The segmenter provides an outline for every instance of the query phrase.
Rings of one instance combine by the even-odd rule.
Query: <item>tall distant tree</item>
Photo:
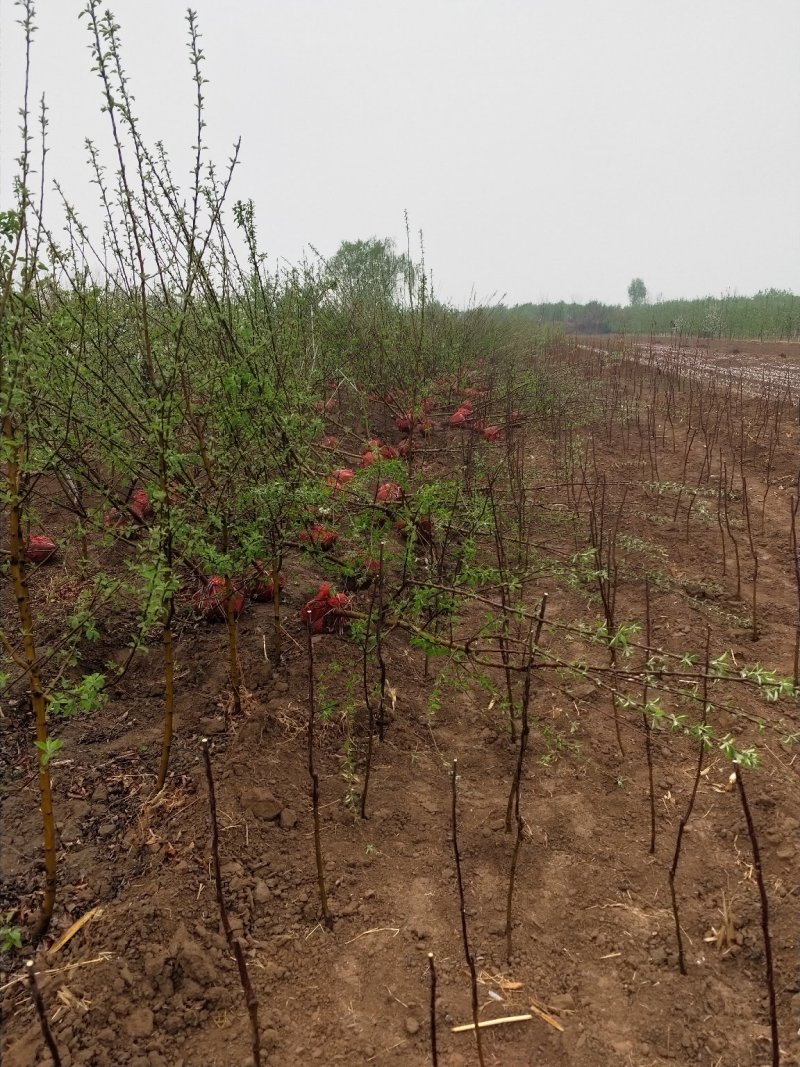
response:
[[[629,301],[631,306],[641,306],[646,302],[647,294],[647,290],[644,282],[640,277],[636,277],[631,282],[628,288]]]
[[[394,304],[399,302],[411,267],[405,254],[398,254],[391,239],[372,239],[352,242],[344,241],[335,254],[327,263],[327,269],[342,304],[351,304],[356,301],[372,304]]]

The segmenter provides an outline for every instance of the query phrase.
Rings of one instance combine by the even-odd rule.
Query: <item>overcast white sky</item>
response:
[[[309,244],[331,255],[342,240],[390,236],[405,245],[403,213],[407,208],[414,232],[422,228],[439,295],[457,302],[504,297],[507,302],[570,299],[624,302],[631,277],[642,275],[653,298],[778,288],[800,289],[800,0],[195,0],[206,56],[208,137],[212,157],[222,164],[239,134],[244,142],[233,197],[255,199],[262,242],[272,256],[296,261]],[[86,23],[77,18],[85,0],[38,0],[33,75],[34,97],[45,91],[50,111],[50,169],[89,218],[97,218],[83,144],[87,135],[109,148],[108,128],[89,55]],[[162,139],[187,171],[194,130],[184,4],[175,0],[110,0],[121,27],[128,71],[147,140]],[[0,0],[0,207],[8,207],[22,84],[20,9],[10,0]]]

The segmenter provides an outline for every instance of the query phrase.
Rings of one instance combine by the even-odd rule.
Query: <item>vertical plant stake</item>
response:
[[[656,848],[656,815],[652,742],[652,723],[648,699],[649,695],[650,671],[652,655],[652,627],[649,578],[645,578],[646,646],[642,701],[642,713],[645,738],[645,750],[648,773],[649,801],[650,815],[650,834],[649,853],[654,856]]]
[[[59,1051],[50,1028],[42,996],[37,984],[33,960],[29,959],[26,963],[26,970],[33,1000],[45,1042],[51,1055],[54,1067],[61,1067],[62,1062]]]
[[[218,905],[222,924],[228,946],[236,961],[240,979],[250,1020],[253,1041],[252,1050],[254,1067],[261,1067],[260,1043],[258,1013],[258,1002],[252,986],[241,946],[231,928],[224,898],[219,857],[219,839],[216,808],[216,802],[208,739],[204,737],[201,741],[207,779],[212,836],[212,856]]]
[[[308,767],[311,784],[311,791],[315,854],[320,902],[323,920],[329,930],[333,925],[333,918],[328,907],[321,846],[319,811],[319,779],[315,769],[314,750],[315,693],[314,684],[314,662],[311,626],[311,614],[309,610],[306,622],[308,657],[308,676],[309,712],[307,736],[308,744]]]
[[[758,586],[759,560],[753,537],[746,477],[742,476],[743,488],[742,492],[749,546],[753,565],[753,571],[751,601],[751,639],[754,643],[759,637],[757,590]]]
[[[368,615],[365,627],[362,663],[362,674],[364,695],[368,716],[368,728],[367,750],[365,762],[363,790],[361,794],[360,815],[363,820],[367,818],[366,807],[371,768],[375,722],[374,707],[369,691],[368,670],[369,640],[377,591],[383,576],[383,563],[384,541],[380,542],[379,576],[377,582],[373,584]],[[383,694],[385,687],[385,668],[381,669],[381,706],[383,701]],[[376,643],[379,638],[379,634],[376,628]]]
[[[482,1045],[481,1031],[479,1025],[478,985],[476,969],[474,959],[470,951],[466,915],[464,890],[457,834],[457,759],[453,759],[451,782],[452,788],[452,803],[451,814],[452,836],[458,888],[463,945],[466,961],[469,969],[471,982],[471,996],[473,1024],[475,1032],[477,1052],[480,1067],[485,1067]]]
[[[793,664],[793,677],[795,688],[800,687],[800,542],[797,531],[797,516],[800,509],[800,474],[798,474],[796,493],[790,500],[790,545],[794,568],[798,604],[796,636]]]
[[[168,771],[174,730],[175,680],[175,663],[172,625],[174,614],[174,596],[170,593],[165,604],[162,631],[162,640],[165,686],[165,697],[161,756],[156,789],[156,793],[164,788]]]
[[[510,962],[512,951],[512,902],[518,858],[523,837],[524,825],[520,805],[520,794],[522,774],[529,735],[529,711],[531,695],[531,681],[533,662],[541,635],[547,603],[547,593],[542,599],[538,616],[535,635],[532,642],[529,633],[527,653],[527,664],[522,703],[518,759],[511,793],[514,803],[514,813],[516,825],[516,834],[510,870],[507,900],[505,936],[507,961]]]
[[[760,896],[762,929],[764,945],[766,980],[768,996],[771,1036],[772,1067],[780,1067],[780,1054],[774,970],[769,923],[769,913],[768,900],[757,836],[748,800],[739,762],[735,759],[733,764],[736,782],[745,818],[752,851],[754,869]]]
[[[437,1037],[436,1022],[436,999],[437,979],[433,952],[428,954],[429,971],[430,981],[430,1020],[431,1042],[431,1057],[432,1067],[438,1067]]]
[[[273,591],[273,643],[272,658],[273,666],[279,667],[282,659],[281,601],[281,590],[280,571],[281,561],[278,557],[273,563],[271,576]]]
[[[685,830],[693,811],[702,773],[708,733],[707,724],[709,710],[708,697],[708,685],[710,665],[710,650],[711,632],[710,625],[707,629],[702,691],[702,718],[698,728],[698,756],[692,789],[686,810],[680,821],[672,863],[669,872],[669,880],[672,908],[677,942],[680,974],[687,974],[675,884]]]
[[[378,610],[376,620],[376,652],[380,673],[380,697],[378,713],[379,741],[384,742],[385,724],[386,665],[383,655],[382,637],[383,633],[384,593],[384,549],[385,543],[381,540],[379,558],[378,591]]]

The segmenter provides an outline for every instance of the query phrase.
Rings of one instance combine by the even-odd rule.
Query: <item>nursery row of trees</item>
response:
[[[52,734],[53,717],[101,707],[113,667],[91,650],[109,613],[125,609],[114,625],[132,650],[156,640],[162,648],[165,699],[163,745],[157,783],[163,787],[169,768],[176,686],[175,645],[181,599],[195,592],[200,609],[219,610],[228,623],[228,666],[235,709],[242,674],[234,615],[243,575],[269,575],[277,606],[272,658],[280,661],[279,574],[287,547],[318,544],[320,508],[332,505],[330,446],[320,442],[326,418],[346,400],[370,435],[369,395],[380,395],[385,417],[405,419],[412,433],[433,380],[449,373],[457,380],[492,353],[496,373],[533,335],[480,310],[456,311],[434,300],[425,266],[383,241],[345,243],[333,259],[270,273],[259,245],[254,207],[250,201],[229,202],[238,144],[224,172],[206,161],[202,60],[195,17],[187,15],[191,68],[196,90],[196,142],[191,188],[180,190],[163,146],[148,144],[141,133],[122,60],[118,24],[92,0],[84,12],[111,137],[111,163],[95,144],[88,144],[89,163],[106,223],[98,234],[85,225],[57,182],[62,213],[54,220],[45,214],[47,114],[43,103],[36,126],[25,85],[15,205],[0,215],[0,407],[2,411],[3,507],[8,569],[17,609],[0,630],[5,655],[0,690],[24,685],[35,720],[46,864],[46,890],[34,941],[48,927],[56,894],[56,848],[49,763],[61,744]],[[31,571],[57,548],[69,545],[73,600],[64,616],[37,606]],[[362,503],[377,557],[382,515],[365,484]],[[34,10],[27,4],[23,23],[29,72]],[[404,464],[415,462],[410,443]]]

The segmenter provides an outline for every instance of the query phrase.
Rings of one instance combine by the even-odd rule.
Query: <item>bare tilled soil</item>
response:
[[[744,389],[752,395],[767,386],[791,389],[796,398],[800,389],[800,341],[761,342],[753,341],[707,339],[693,340],[656,337],[651,341],[640,345],[640,351],[649,356],[664,369],[677,369],[680,373],[710,376],[730,372],[737,384],[741,382]]]
[[[35,960],[63,1067],[241,1067],[252,1062],[248,1017],[236,967],[221,929],[211,864],[209,812],[199,739],[209,737],[216,782],[224,886],[235,934],[241,939],[259,1003],[263,1060],[269,1064],[430,1064],[429,952],[438,975],[438,1062],[444,1067],[478,1063],[474,1034],[450,1030],[471,1020],[470,982],[462,941],[449,807],[452,761],[458,759],[458,824],[470,945],[476,964],[481,1019],[530,1014],[532,1018],[483,1031],[486,1065],[759,1067],[771,1062],[769,1005],[757,873],[731,762],[716,743],[727,733],[759,752],[759,766],[742,770],[761,849],[769,906],[782,1065],[800,1064],[800,796],[797,699],[769,702],[747,679],[710,684],[714,741],[706,754],[676,880],[688,974],[679,973],[668,873],[697,770],[698,740],[661,719],[652,728],[656,847],[650,852],[649,781],[641,700],[642,677],[623,678],[646,660],[643,629],[620,659],[616,689],[635,703],[617,709],[623,753],[616,738],[607,647],[577,632],[603,615],[595,576],[586,561],[589,502],[605,483],[607,533],[617,520],[617,621],[644,621],[647,576],[653,648],[703,658],[708,633],[712,660],[726,651],[733,670],[755,664],[792,678],[799,602],[789,535],[790,503],[798,472],[797,398],[704,391],[679,357],[622,359],[567,346],[556,361],[578,391],[571,430],[556,409],[506,433],[524,458],[530,561],[521,592],[530,613],[549,594],[540,665],[532,672],[531,733],[520,789],[525,830],[514,892],[512,957],[506,956],[506,901],[514,835],[506,832],[506,808],[519,746],[510,742],[501,670],[424,654],[390,621],[384,639],[389,713],[384,742],[376,738],[366,820],[357,814],[366,745],[360,650],[348,634],[315,636],[322,851],[334,927],[320,922],[306,745],[308,663],[299,609],[327,572],[298,548],[286,559],[285,664],[274,671],[264,656],[272,626],[272,604],[249,604],[240,624],[245,690],[242,716],[230,715],[224,628],[196,620],[187,591],[180,604],[178,724],[169,786],[154,798],[164,693],[160,648],[138,653],[101,712],[57,726],[65,747],[53,760],[61,869],[56,922]],[[3,703],[3,909],[23,924],[35,910],[41,886],[38,798],[30,716],[20,689]],[[50,1064],[17,955],[3,957],[3,1063],[8,1067]],[[69,554],[31,578],[38,621],[55,628],[78,585]],[[465,431],[449,429],[441,411],[414,469],[419,485],[461,469]],[[476,634],[499,601],[497,587],[475,585],[462,599],[452,627],[455,646]],[[666,712],[697,722],[701,709],[688,684],[665,676],[652,682]],[[86,653],[98,663],[127,655],[124,605],[102,620],[102,641]],[[739,344],[740,353],[703,349],[693,360],[755,371],[779,361]],[[758,573],[756,641],[751,616],[753,561],[743,513],[741,470],[745,473]],[[720,526],[719,457],[727,468],[730,528]],[[108,568],[134,548],[120,543],[97,551]],[[94,916],[61,947],[57,939],[94,908]],[[481,456],[500,458],[506,444],[479,441]],[[367,614],[371,592],[355,593],[352,612]],[[400,566],[390,564],[386,588],[399,585]],[[479,551],[490,563],[495,549],[487,535]],[[734,544],[741,560],[738,596]]]

